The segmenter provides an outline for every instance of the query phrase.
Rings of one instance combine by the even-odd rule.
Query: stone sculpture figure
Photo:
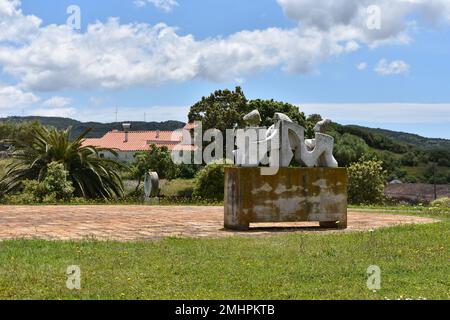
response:
[[[315,139],[305,140],[305,129],[301,126],[295,123],[286,115],[282,113],[276,113],[274,116],[274,124],[267,130],[266,139],[262,141],[257,141],[260,145],[267,144],[267,150],[270,151],[270,164],[282,167],[289,167],[293,159],[309,167],[324,167],[335,168],[339,166],[333,155],[334,143],[334,138],[323,133],[326,127],[332,122],[328,119],[318,122],[314,128],[315,134]],[[260,122],[260,113],[256,110],[244,117],[244,120],[250,122],[254,125]]]

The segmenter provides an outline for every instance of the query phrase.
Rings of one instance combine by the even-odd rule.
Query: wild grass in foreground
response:
[[[107,242],[78,242],[10,241],[0,242],[0,298],[5,299],[338,299],[450,299],[450,220],[444,217],[442,223],[389,228],[367,233],[286,235],[268,238],[238,238],[194,240],[190,239],[170,239],[154,242],[127,243]],[[81,291],[66,289],[66,270],[69,265],[78,265],[81,269]],[[371,264],[381,267],[381,290],[374,292],[367,288],[367,269]]]

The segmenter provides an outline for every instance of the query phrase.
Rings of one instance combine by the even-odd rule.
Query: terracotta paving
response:
[[[349,227],[346,231],[326,230],[318,228],[318,223],[300,223],[260,224],[252,225],[252,230],[248,232],[236,232],[223,230],[223,207],[178,207],[156,206],[0,206],[0,240],[17,239],[78,240],[88,239],[128,241],[143,240],[155,240],[170,237],[191,237],[195,238],[212,237],[249,236],[269,236],[284,233],[313,232],[321,233],[361,231],[402,224],[411,224],[432,223],[438,221],[433,219],[409,216],[392,215],[379,213],[369,213],[350,211],[348,218]]]

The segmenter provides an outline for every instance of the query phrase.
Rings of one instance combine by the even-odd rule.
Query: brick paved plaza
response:
[[[267,236],[284,233],[305,232],[348,232],[373,229],[403,224],[431,223],[437,221],[429,218],[349,211],[348,219],[348,229],[343,231],[318,229],[318,223],[300,223],[262,224],[252,225],[252,230],[248,232],[231,232],[223,229],[223,219],[224,215],[222,207],[182,207],[154,206],[0,206],[0,240],[23,238],[30,239],[63,240],[79,240],[88,239],[125,241],[144,240],[155,240],[167,237],[191,237],[195,238],[241,236]]]

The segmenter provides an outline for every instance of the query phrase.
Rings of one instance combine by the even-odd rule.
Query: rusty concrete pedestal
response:
[[[347,173],[345,168],[280,168],[276,175],[261,175],[261,168],[230,167],[225,169],[225,228],[235,230],[249,230],[250,223],[289,222],[318,221],[323,228],[334,228],[343,229],[347,228]]]

